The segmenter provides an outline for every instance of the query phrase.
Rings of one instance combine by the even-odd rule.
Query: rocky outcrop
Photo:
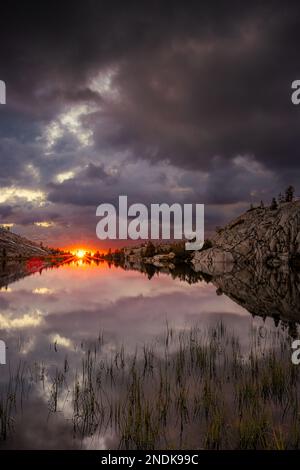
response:
[[[184,263],[189,264],[190,260],[190,252],[186,251],[184,245],[184,240],[183,242],[171,243],[156,243],[155,245],[151,242],[140,245],[141,246],[123,248],[123,252],[125,264],[132,266],[143,265],[151,265],[156,268],[173,270],[176,265]]]
[[[211,274],[231,271],[232,265],[236,264],[240,266],[256,266],[262,264],[274,267],[283,265],[287,265],[292,258],[300,255],[300,201],[285,203],[280,204],[278,208],[274,210],[270,208],[260,208],[252,209],[243,214],[228,224],[223,229],[219,229],[213,240],[213,247],[206,250],[195,253],[192,262],[196,271],[202,271]]]
[[[14,258],[43,257],[51,255],[51,251],[47,249],[42,247],[35,243],[25,238],[13,233],[8,230],[4,228],[0,228],[0,258]]]

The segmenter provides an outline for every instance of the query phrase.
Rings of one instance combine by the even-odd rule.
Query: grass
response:
[[[291,363],[290,340],[283,330],[269,330],[262,338],[259,330],[252,329],[249,336],[250,347],[242,346],[237,336],[221,322],[207,329],[195,328],[177,332],[167,324],[164,335],[152,343],[145,345],[133,352],[126,352],[124,345],[108,355],[104,353],[105,340],[102,335],[86,349],[81,351],[83,357],[81,365],[74,373],[66,357],[61,370],[55,369],[47,389],[49,412],[54,413],[62,411],[63,395],[71,393],[73,431],[75,436],[114,436],[114,446],[121,449],[265,449],[300,449],[299,369]],[[16,376],[11,378],[7,389],[0,401],[0,419],[1,439],[6,439],[12,427],[17,400],[16,396],[24,381],[24,371],[20,370]],[[34,376],[44,384],[46,372],[44,366]]]
[[[0,398],[0,440],[6,440],[10,432],[14,431],[14,415],[17,409],[17,403],[22,409],[24,397],[26,393],[25,378],[25,368],[23,363],[19,363],[14,374],[10,369],[7,384],[5,384],[5,389],[1,389]]]
[[[124,350],[116,352],[114,357],[98,358],[97,354],[87,362],[88,373],[81,374],[82,379],[77,384],[74,396],[74,429],[83,436],[87,432],[86,423],[94,422],[93,430],[103,434],[108,428],[114,431],[120,448],[128,449],[191,448],[220,449],[278,449],[299,447],[299,370],[291,363],[289,341],[284,332],[268,333],[264,339],[260,338],[258,331],[252,331],[250,352],[242,354],[238,338],[234,334],[227,332],[223,324],[219,323],[216,327],[205,331],[196,328],[185,332],[176,332],[168,327],[164,339],[151,346],[145,346],[140,354],[126,355]],[[88,374],[89,380],[84,379]]]

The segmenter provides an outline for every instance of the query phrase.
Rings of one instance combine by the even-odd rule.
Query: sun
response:
[[[91,249],[87,247],[85,248],[81,246],[80,248],[75,247],[70,249],[70,248],[67,249],[69,253],[70,253],[78,260],[84,260],[85,258],[90,259],[93,257],[95,252]]]
[[[77,258],[81,259],[84,258],[85,254],[86,256],[86,251],[82,249],[80,249],[76,251],[76,254]]]

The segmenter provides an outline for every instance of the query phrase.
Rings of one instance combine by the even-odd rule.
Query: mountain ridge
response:
[[[24,258],[37,256],[38,257],[42,257],[49,256],[52,252],[50,249],[43,247],[32,241],[26,238],[16,234],[5,228],[0,227],[0,258],[15,258],[19,257]]]

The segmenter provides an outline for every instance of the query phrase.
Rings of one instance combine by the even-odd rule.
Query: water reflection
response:
[[[245,309],[254,316],[259,316],[265,319],[269,317],[273,318],[276,326],[280,324],[288,327],[290,335],[293,337],[297,336],[297,328],[300,318],[299,305],[300,307],[300,273],[291,269],[277,270],[271,270],[264,266],[260,266],[259,269],[250,268],[239,270],[238,268],[234,269],[230,272],[214,277],[211,281],[216,287],[218,296],[223,293]]]
[[[82,276],[81,271],[88,272],[88,277],[93,279],[94,275],[107,276],[110,270],[114,277],[114,282],[118,283],[118,278],[124,280],[125,276],[121,275],[122,270],[127,271],[126,277],[134,276],[138,280],[142,279],[139,275],[135,276],[134,272],[142,274],[150,280],[159,277],[160,281],[167,275],[173,280],[185,282],[190,285],[197,284],[210,284],[215,286],[217,295],[225,294],[227,296],[254,316],[258,315],[264,318],[273,317],[277,325],[280,320],[288,324],[298,323],[299,319],[300,291],[300,273],[290,269],[280,270],[271,270],[265,266],[260,266],[258,270],[251,267],[241,269],[237,267],[228,272],[213,276],[203,273],[194,271],[192,267],[184,263],[177,265],[171,270],[164,268],[158,268],[150,264],[97,260],[91,258],[79,259],[68,257],[64,259],[54,259],[45,261],[38,259],[33,259],[26,261],[3,261],[0,267],[0,289],[7,290],[11,284],[28,276],[40,274],[63,267],[63,274],[57,276],[62,280],[66,279],[66,284],[70,289],[70,277],[75,278]],[[51,294],[47,287],[35,288],[34,294]],[[137,295],[139,294],[139,283],[133,287]],[[115,293],[118,289],[113,288],[110,299],[115,298]],[[52,280],[52,276],[47,275],[47,282]],[[178,287],[178,282],[173,287]]]
[[[51,260],[46,263],[38,260],[9,262],[2,265],[0,271],[0,337],[8,346],[7,356],[11,367],[1,366],[1,378],[2,408],[13,411],[14,403],[6,402],[7,390],[12,397],[12,373],[18,374],[18,395],[27,406],[14,411],[12,422],[8,422],[9,436],[0,445],[7,448],[63,448],[108,446],[114,439],[111,429],[94,439],[89,435],[80,438],[73,433],[72,412],[72,397],[75,382],[66,380],[58,374],[60,370],[77,371],[88,350],[93,350],[98,337],[101,344],[100,356],[112,356],[124,345],[131,354],[146,343],[150,344],[162,335],[168,323],[177,332],[198,325],[209,327],[215,325],[220,319],[239,336],[242,351],[249,349],[249,331],[252,326],[274,328],[279,320],[288,325],[290,334],[296,335],[300,289],[299,274],[293,273],[238,271],[213,278],[207,275],[195,272],[187,265],[178,266],[170,271],[139,264],[134,265],[92,260],[65,259],[58,262]],[[65,390],[61,397],[54,388],[59,385]],[[19,363],[24,367],[24,376],[20,376]],[[53,405],[59,412],[53,414]]]

